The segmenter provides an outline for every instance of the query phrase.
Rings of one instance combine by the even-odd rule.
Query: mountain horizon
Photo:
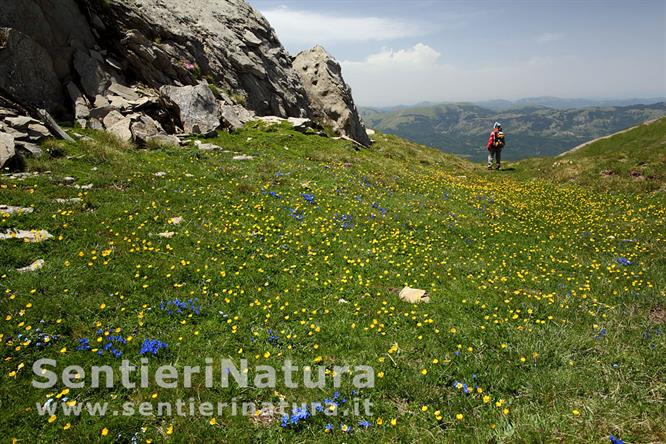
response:
[[[597,106],[619,106],[642,105],[649,105],[666,101],[666,96],[642,97],[635,97],[631,96],[623,97],[566,97],[543,95],[545,96],[523,97],[513,99],[501,98],[501,97],[485,100],[436,100],[420,101],[412,103],[399,103],[391,105],[378,105],[359,103],[358,106],[362,108],[368,108],[385,111],[390,110],[410,108],[424,106],[432,106],[450,104],[473,104],[485,108],[493,110],[503,110],[518,106],[533,105],[538,105],[556,109],[573,109]]]
[[[361,116],[368,127],[401,137],[476,161],[483,161],[486,155],[485,144],[493,123],[497,121],[502,124],[507,135],[507,143],[503,155],[506,160],[516,160],[539,156],[556,156],[580,144],[599,137],[606,136],[652,119],[666,115],[666,102],[618,106],[607,103],[601,106],[559,108],[542,105],[546,100],[523,99],[522,101],[505,104],[490,103],[495,107],[482,104],[459,102],[384,109],[360,107]],[[562,103],[548,97],[551,104]]]

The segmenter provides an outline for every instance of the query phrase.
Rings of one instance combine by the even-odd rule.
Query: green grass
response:
[[[627,192],[665,192],[666,174],[666,117],[607,139],[600,140],[573,152],[554,158],[542,158],[530,159],[519,162],[517,167],[522,171],[521,176],[535,176],[551,179],[560,183],[576,183],[602,191],[608,189]]]
[[[85,132],[93,140],[77,143],[49,142],[45,148],[52,156],[28,162],[30,169],[43,174],[21,180],[0,177],[0,204],[34,206],[34,213],[0,218],[0,229],[46,229],[56,237],[43,243],[0,240],[1,341],[3,355],[0,390],[0,441],[30,442],[136,441],[384,442],[607,442],[611,433],[632,443],[666,441],[663,318],[665,273],[664,225],[666,216],[663,194],[622,194],[528,178],[522,167],[499,175],[455,157],[379,133],[371,149],[357,150],[348,142],[299,134],[283,126],[255,126],[208,141],[230,151],[257,156],[251,161],[232,161],[233,153],[203,153],[193,147],[138,150],[101,133]],[[133,338],[121,347],[124,357],[138,364],[140,343],[150,337],[170,345],[150,360],[151,364],[203,365],[203,357],[227,357],[278,366],[288,357],[297,365],[373,365],[377,384],[357,394],[374,402],[374,415],[360,418],[314,416],[296,428],[282,429],[279,420],[260,422],[226,413],[210,417],[94,417],[38,416],[35,403],[65,397],[80,403],[106,401],[114,410],[127,401],[153,403],[193,398],[199,401],[319,401],[332,396],[333,389],[204,388],[200,379],[189,389],[136,388],[48,390],[32,388],[32,362],[45,356],[58,360],[58,372],[66,365],[121,364],[113,355],[76,350],[79,338],[89,338],[95,348],[111,333]],[[161,301],[198,298],[201,314],[170,316],[159,308]],[[405,285],[429,290],[431,304],[409,305],[399,300],[395,290]],[[28,274],[14,271],[42,257],[45,268]],[[91,190],[77,189],[61,179],[73,175],[78,185],[94,184]],[[54,338],[38,348],[37,329]],[[54,198],[83,198],[81,203],[57,204]],[[351,379],[343,379],[342,395],[351,397]],[[473,394],[454,387],[455,380],[470,385]],[[156,235],[167,230],[176,233],[170,240]],[[356,425],[363,418],[372,423],[367,430]],[[617,264],[618,256],[633,262],[628,267]],[[307,203],[302,194],[314,194],[314,204]],[[353,427],[349,434],[339,430],[342,423]],[[175,226],[169,222],[180,215],[184,222]],[[326,433],[327,421],[337,429]]]

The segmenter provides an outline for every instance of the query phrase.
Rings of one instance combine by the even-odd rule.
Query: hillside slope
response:
[[[358,151],[350,142],[304,135],[284,126],[255,125],[183,148],[157,146],[142,151],[105,133],[79,130],[79,142],[50,142],[43,146],[45,158],[29,160],[29,175],[0,175],[0,203],[30,210],[2,209],[0,249],[0,347],[2,351],[0,441],[207,442],[533,442],[546,441],[607,442],[611,433],[629,442],[666,441],[663,418],[664,312],[665,202],[662,194],[626,196],[538,180],[524,181],[511,172],[487,172],[465,160],[394,137],[377,134],[374,146]],[[111,365],[117,377],[122,358],[137,364],[144,357],[150,375],[158,365],[203,366],[205,356],[215,359],[215,387],[206,387],[202,375],[195,375],[192,386],[167,389],[155,385],[93,389],[86,375],[84,387],[40,389],[32,386],[32,363],[41,358],[56,359],[58,376],[66,365]],[[288,357],[298,369],[310,367],[327,373],[325,388],[304,388],[304,370],[296,373],[299,388],[289,388],[281,375],[275,388],[220,386],[219,360],[248,359],[251,379],[258,364],[280,368]],[[64,407],[86,406],[101,401],[111,412],[147,405],[153,415],[67,416]],[[333,367],[365,365],[373,367],[375,387],[355,388],[350,375]],[[262,413],[248,416],[234,415],[229,408],[200,413],[200,404],[256,402]],[[396,294],[405,285],[428,290],[430,304],[409,305]],[[180,400],[195,406],[195,415],[156,415],[159,405]],[[285,415],[260,403],[320,403]],[[372,412],[343,416],[355,399],[370,400]],[[48,230],[32,243],[13,238],[29,229]],[[31,271],[16,271],[40,259],[45,262]],[[343,376],[340,387],[333,386],[332,371]],[[45,404],[52,410],[37,414]]]
[[[509,140],[503,156],[508,160],[515,160],[529,157],[557,155],[586,141],[613,133],[640,123],[666,115],[666,102],[649,105],[635,105],[623,107],[602,107],[563,110],[531,105],[500,111],[494,111],[470,104],[447,104],[411,107],[390,111],[382,111],[365,108],[360,109],[363,119],[370,127],[469,158],[475,161],[482,161],[486,155],[485,142],[494,122],[498,121],[503,124]]]
[[[666,117],[594,142],[573,151],[565,153],[555,159],[541,158],[523,160],[515,166],[521,175],[541,177],[560,182],[570,182],[584,185],[601,190],[606,189],[633,191],[666,191],[664,184],[666,180]]]

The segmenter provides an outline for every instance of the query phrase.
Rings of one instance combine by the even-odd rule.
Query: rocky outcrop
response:
[[[0,85],[13,92],[17,98],[60,114],[67,95],[66,84],[73,81],[91,103],[99,95],[105,96],[111,85],[130,85],[137,83],[156,89],[166,85],[195,85],[203,78],[217,89],[237,98],[246,107],[260,115],[272,114],[284,117],[308,115],[307,99],[299,79],[292,70],[290,57],[280,44],[273,30],[265,19],[243,0],[163,0],[159,1],[125,0],[59,0],[55,3],[38,0],[0,0],[0,26],[5,28],[0,35]]]
[[[169,84],[194,85],[200,79],[206,79],[218,89],[240,97],[245,106],[261,115],[271,114],[284,117],[307,115],[307,99],[299,79],[292,70],[290,59],[267,20],[243,0],[163,0],[159,1],[121,0],[92,2],[91,14],[100,18],[91,20],[95,30],[105,36],[104,41],[111,42],[116,53],[124,55],[123,63],[133,77],[154,88]]]
[[[294,62],[281,45],[269,23],[244,0],[57,0],[0,0],[0,94],[8,95],[15,102],[28,106],[34,118],[42,108],[64,120],[73,120],[85,128],[108,130],[121,138],[142,144],[154,140],[175,142],[174,134],[206,134],[218,128],[238,129],[257,116],[276,116],[282,118],[307,118],[326,125],[365,145],[369,144],[353,104],[350,91],[341,76],[339,65],[321,48],[300,54]],[[297,127],[306,130],[309,126],[300,122]],[[9,153],[9,143],[3,142],[4,150]]]
[[[324,124],[332,127],[334,131],[350,138],[365,146],[369,146],[371,142],[360,119],[352,97],[351,90],[342,77],[340,64],[319,45],[311,49],[300,53],[294,58],[293,66],[302,81],[310,103],[310,107],[313,117]]]

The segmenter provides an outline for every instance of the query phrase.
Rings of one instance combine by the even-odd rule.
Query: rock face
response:
[[[47,51],[28,35],[11,28],[0,28],[0,86],[9,91],[23,101],[35,104],[43,108],[56,109],[64,106],[64,97],[61,84],[54,70],[52,61]]]
[[[313,117],[324,124],[329,125],[336,131],[360,143],[365,146],[369,146],[371,142],[359,117],[358,112],[354,104],[350,88],[343,80],[339,63],[334,59],[319,45],[309,50],[301,52],[294,58],[293,66],[302,81],[308,97]]]
[[[269,23],[243,0],[167,0],[153,1],[131,0],[108,0],[95,2],[94,14],[102,20],[91,21],[100,34],[107,36],[104,40],[113,43],[116,53],[125,55],[124,63],[134,77],[155,88],[170,84],[196,84],[197,79],[205,79],[221,90],[244,97],[245,106],[261,115],[272,114],[284,117],[307,115],[307,99],[299,79],[293,71],[288,53],[283,49]]]
[[[35,0],[0,0],[0,27],[8,28],[0,32],[0,84],[22,102],[43,108],[53,113],[62,114],[69,108],[63,86],[66,79],[80,76],[72,69],[75,52],[79,51],[84,54],[95,46],[95,40],[85,17],[74,0],[60,0],[54,3]],[[79,56],[79,64],[87,62],[85,57]]]
[[[176,142],[174,134],[205,134],[218,128],[238,129],[257,116],[276,116],[282,118],[306,118],[325,124],[364,145],[371,143],[359,120],[349,88],[341,77],[340,67],[321,47],[302,53],[293,61],[281,45],[269,23],[244,0],[0,0],[0,104],[3,97],[23,106],[35,118],[42,108],[60,118],[91,129],[106,129],[121,138],[142,144],[152,140]],[[27,126],[13,123],[0,129],[16,140],[15,152],[36,153],[34,141],[49,134],[31,122]],[[5,137],[2,143],[3,157],[11,151]],[[308,128],[301,122],[297,127]]]

